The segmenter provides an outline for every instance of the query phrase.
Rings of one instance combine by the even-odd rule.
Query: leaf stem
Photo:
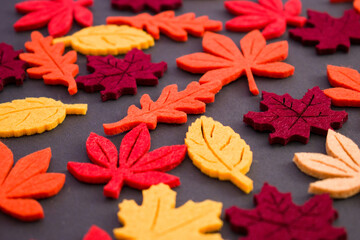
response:
[[[258,95],[259,93],[259,91],[257,87],[255,82],[254,77],[250,68],[248,67],[246,68],[245,68],[247,79],[248,77],[248,83],[250,92],[254,95]]]
[[[66,114],[72,114],[81,115],[85,115],[87,111],[87,106],[88,108],[87,104],[64,104],[66,109]]]

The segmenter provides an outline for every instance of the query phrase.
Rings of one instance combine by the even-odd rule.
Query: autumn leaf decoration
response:
[[[155,184],[164,183],[172,187],[180,185],[179,178],[165,173],[164,172],[172,169],[179,165],[185,157],[186,151],[186,146],[182,145],[167,146],[160,148],[148,153],[150,146],[150,134],[145,124],[141,124],[126,135],[123,139],[120,147],[119,158],[116,148],[109,140],[94,133],[91,133],[86,143],[87,152],[90,159],[93,163],[87,163],[69,162],[67,167],[70,173],[80,181],[91,183],[108,183],[104,188],[104,195],[113,198],[118,198],[122,187],[125,184],[137,189],[145,189]]]
[[[232,40],[226,36],[208,32],[205,33],[203,40],[203,46],[205,53],[195,53],[181,57],[176,60],[178,67],[192,73],[205,73],[199,80],[200,84],[220,80],[222,85],[226,85],[235,80],[243,75],[247,75],[250,92],[255,95],[260,94],[254,79],[253,74],[260,76],[275,78],[285,78],[293,75],[295,68],[287,63],[279,62],[287,58],[288,52],[288,45],[287,41],[282,41],[266,45],[266,40],[258,30],[254,30],[246,35],[240,42],[242,53]]]
[[[358,146],[350,139],[329,129],[326,140],[326,149],[327,155],[318,153],[295,153],[293,161],[301,171],[309,175],[323,180],[310,184],[309,189],[309,193],[318,194],[327,193],[334,198],[348,198],[360,192],[360,151]]]
[[[45,84],[56,85],[60,84],[63,85],[68,86],[68,91],[70,95],[77,94],[77,86],[74,77],[79,73],[79,67],[75,63],[77,59],[77,55],[75,51],[70,51],[63,56],[65,48],[64,44],[60,43],[52,45],[53,38],[50,36],[44,38],[40,32],[35,31],[31,33],[32,42],[26,42],[25,44],[26,50],[30,53],[23,53],[19,55],[20,59],[25,61],[34,67],[28,69],[27,72],[30,78],[39,79],[43,78]]]
[[[285,240],[296,239],[303,240],[314,239],[342,240],[347,239],[347,234],[344,228],[333,227],[332,224],[338,216],[337,211],[333,208],[331,198],[326,194],[313,197],[303,205],[298,206],[293,203],[290,193],[281,193],[274,187],[265,183],[260,193],[254,196],[254,201],[256,208],[252,210],[242,209],[234,206],[226,210],[225,214],[226,218],[230,223],[232,230],[239,233],[246,234],[246,236],[240,238],[246,240],[260,239],[273,240]]]
[[[328,79],[330,83],[334,88],[325,89],[324,91],[325,95],[331,98],[333,105],[337,106],[341,106],[360,107],[360,73],[353,69],[345,67],[340,67],[331,65],[327,65],[327,71]]]
[[[95,225],[93,225],[86,234],[83,239],[84,240],[112,240],[111,236],[106,232],[102,229]]]
[[[114,229],[114,234],[117,239],[137,239],[160,240],[170,239],[173,240],[196,239],[207,240],[222,240],[220,233],[208,233],[219,230],[222,226],[222,222],[220,219],[222,203],[209,200],[197,203],[190,200],[180,207],[175,209],[176,201],[176,192],[171,190],[167,185],[160,184],[151,187],[150,189],[143,191],[143,202],[141,206],[137,205],[134,200],[125,200],[119,204],[120,211],[118,213],[119,220],[124,226],[121,228]]]
[[[356,11],[360,12],[360,0],[330,0],[331,3],[336,3],[349,2],[353,2],[353,5]]]
[[[139,12],[147,8],[155,12],[159,12],[163,10],[170,9],[174,9],[178,8],[183,5],[182,4],[182,0],[135,0],[137,1],[129,0],[111,0],[111,2],[112,6],[121,10],[131,10],[134,12]]]
[[[71,28],[74,17],[79,26],[86,27],[93,25],[93,16],[91,11],[86,8],[93,5],[93,0],[80,0],[76,1],[70,0],[33,0],[31,1],[26,1],[15,5],[16,10],[21,13],[26,13],[27,15],[18,20],[14,25],[15,30],[18,31],[33,30],[48,25],[48,31],[51,36],[58,37],[65,35]]]
[[[114,24],[121,25],[126,24],[140,29],[144,29],[157,40],[160,38],[160,32],[161,32],[176,41],[187,41],[187,33],[199,37],[203,36],[205,31],[220,31],[222,28],[222,22],[218,21],[210,20],[207,16],[203,16],[196,18],[195,13],[188,13],[175,17],[175,11],[166,11],[153,16],[147,13],[143,13],[136,16],[130,17],[121,16],[119,17],[107,17],[107,24]]]
[[[153,102],[148,94],[143,95],[140,100],[141,109],[132,104],[128,109],[128,115],[120,121],[113,123],[103,124],[105,134],[110,135],[118,134],[129,130],[137,126],[142,123],[145,123],[149,129],[155,129],[158,122],[181,124],[187,122],[187,114],[200,114],[205,112],[206,103],[210,103],[214,101],[215,95],[221,88],[221,82],[217,81],[215,81],[200,85],[198,82],[192,82],[182,91],[178,91],[178,88],[176,84],[166,86],[163,90],[157,101]]]
[[[240,135],[234,132],[230,127],[226,127],[210,118],[203,116],[193,123],[186,134],[185,143],[188,148],[188,155],[196,166],[204,173],[212,177],[218,178],[221,180],[229,180],[246,193],[249,193],[253,188],[253,181],[245,175],[250,169],[252,161],[252,152],[244,140],[240,138]]]
[[[56,195],[62,188],[65,182],[65,175],[58,173],[46,173],[50,163],[51,156],[51,152],[50,148],[44,149],[28,155],[18,160],[13,168],[13,155],[11,151],[7,146],[0,142],[0,210],[13,217],[23,221],[33,221],[44,218],[44,213],[40,204],[35,199],[47,198]]]

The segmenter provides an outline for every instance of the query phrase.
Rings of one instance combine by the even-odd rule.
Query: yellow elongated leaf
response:
[[[120,211],[118,213],[119,221],[123,223],[124,227],[120,228],[114,229],[114,234],[117,239],[131,239],[154,240],[182,240],[186,239],[197,240],[222,240],[221,234],[215,233],[207,233],[219,230],[222,226],[222,222],[220,219],[222,203],[209,200],[206,200],[200,203],[196,203],[190,200],[179,208],[175,208],[176,200],[176,192],[170,189],[166,184],[153,185],[150,189],[143,191],[143,202],[141,206],[137,205],[134,200],[125,200],[119,204]]]
[[[75,50],[85,55],[106,55],[110,54],[113,55],[124,54],[134,48],[142,49],[146,49],[154,45],[154,40],[152,36],[141,30],[124,25],[120,26],[114,25],[102,25],[98,26],[85,28],[73,34],[74,35],[54,39],[53,43],[63,42],[67,46],[71,46]]]
[[[316,178],[325,179],[325,180],[315,182],[310,184],[308,191],[311,193],[318,194],[327,193],[334,198],[347,198],[360,192],[360,151],[358,146],[350,139],[330,129],[328,131],[326,142],[326,148],[328,155],[316,153],[295,153],[293,161],[301,171]]]
[[[240,135],[234,132],[230,127],[226,127],[211,118],[203,116],[197,119],[190,127],[186,135],[185,143],[188,148],[188,154],[195,166],[196,166],[204,173],[211,177],[218,178],[221,180],[229,180],[246,193],[249,193],[253,188],[253,181],[245,175],[249,171],[252,161],[252,152],[244,140],[240,138]]]
[[[64,121],[67,114],[72,114],[85,115],[87,110],[87,104],[64,104],[60,101],[49,98],[41,97],[39,98],[28,98],[0,104],[0,137],[19,137],[25,135],[31,135],[51,130]]]

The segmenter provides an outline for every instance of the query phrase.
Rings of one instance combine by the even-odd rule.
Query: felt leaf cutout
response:
[[[99,25],[101,26],[89,27],[81,30],[73,34],[74,35],[54,39],[54,43],[63,42],[67,47],[70,46],[75,50],[85,55],[113,55],[124,54],[133,49],[133,48],[144,49],[154,46],[154,39],[150,35],[143,31],[136,28],[130,27],[125,25],[121,26],[113,25]]]
[[[354,9],[358,12],[360,12],[360,0],[330,0],[331,3],[336,3],[349,2],[353,2]]]
[[[244,115],[243,121],[258,131],[272,131],[269,135],[269,144],[278,143],[285,145],[289,142],[296,141],[304,143],[308,142],[310,135],[310,131],[317,134],[325,135],[328,129],[334,128],[335,129],[341,128],[343,123],[347,121],[348,115],[345,111],[334,111],[330,109],[331,101],[317,86],[308,90],[302,99],[298,100],[292,98],[289,94],[279,95],[273,93],[263,92],[263,99],[260,104],[260,110],[265,112],[249,112]]]
[[[346,229],[333,227],[332,224],[338,216],[337,211],[333,208],[331,198],[327,195],[321,195],[313,197],[303,205],[299,206],[294,204],[290,193],[280,193],[276,188],[265,183],[260,193],[254,196],[254,201],[256,208],[252,210],[241,209],[234,206],[225,211],[226,218],[230,223],[232,230],[239,233],[245,234],[247,236],[240,238],[244,240],[257,239],[275,240],[284,239],[296,239],[300,240],[315,239],[340,240],[347,238]]]
[[[234,42],[226,36],[209,32],[206,32],[203,39],[203,46],[205,53],[195,53],[176,58],[177,66],[182,69],[194,73],[206,73],[198,80],[201,84],[214,81],[221,81],[222,85],[226,85],[244,75],[247,76],[250,92],[254,95],[260,94],[256,85],[253,74],[260,76],[275,78],[284,78],[293,75],[295,68],[287,63],[279,62],[287,58],[288,52],[288,45],[287,41],[282,41],[273,43],[266,45],[266,41],[258,30],[254,30],[246,35],[240,42],[242,53],[238,48]]]
[[[51,149],[49,148],[38,151],[28,155],[18,160],[13,168],[13,155],[11,151],[7,146],[0,142],[0,210],[13,217],[23,221],[34,221],[45,217],[42,207],[35,199],[47,198],[56,195],[62,188],[65,182],[65,174],[55,173],[46,173],[50,163],[51,155]]]
[[[25,44],[26,50],[30,53],[22,53],[19,55],[20,59],[26,61],[32,68],[27,69],[27,72],[30,78],[39,79],[43,78],[45,84],[54,85],[61,85],[68,86],[68,91],[70,95],[77,94],[77,86],[74,77],[79,73],[79,67],[75,63],[77,59],[77,55],[75,51],[71,51],[63,55],[65,48],[64,44],[60,43],[52,45],[52,37],[50,36],[44,38],[40,32],[35,31],[31,33],[32,42],[26,42]]]
[[[141,124],[128,133],[123,139],[120,147],[119,156],[119,160],[117,159],[118,153],[115,146],[109,140],[94,133],[91,133],[86,143],[87,152],[90,159],[94,164],[88,163],[69,162],[67,168],[72,175],[80,181],[91,183],[108,183],[104,188],[104,195],[113,198],[118,198],[122,187],[124,184],[137,189],[145,189],[153,185],[160,183],[164,183],[172,187],[180,185],[179,178],[168,174],[164,173],[178,166],[184,160],[186,153],[186,146],[182,145],[176,145],[163,147],[148,153],[150,146],[150,134],[145,124]]]
[[[195,36],[200,37],[204,35],[205,31],[220,31],[222,28],[222,22],[218,21],[210,20],[207,16],[203,16],[196,18],[195,13],[188,13],[175,17],[175,11],[166,11],[153,16],[147,13],[143,13],[136,16],[128,17],[123,16],[115,17],[107,17],[107,24],[114,24],[121,25],[125,24],[140,29],[144,29],[157,40],[160,38],[160,32],[161,32],[176,41],[188,41],[187,33]]]
[[[163,62],[157,63],[151,63],[151,55],[145,54],[140,50],[134,49],[127,53],[124,59],[118,59],[110,55],[105,57],[99,56],[87,56],[87,68],[93,74],[77,77],[76,81],[79,88],[83,88],[87,92],[91,92],[100,91],[102,100],[106,101],[110,99],[117,99],[124,94],[137,94],[137,84],[142,85],[158,85],[158,78],[162,76],[167,69],[167,63]]]
[[[111,0],[111,2],[112,6],[121,10],[131,10],[134,12],[139,12],[145,9],[146,7],[155,12],[159,12],[162,10],[176,9],[182,6],[182,0],[129,0]]]
[[[83,240],[112,240],[112,239],[109,234],[102,229],[100,228],[95,225],[92,225],[87,234],[84,236]]]
[[[25,135],[31,135],[54,129],[59,124],[63,122],[67,114],[72,114],[85,115],[87,110],[87,104],[63,104],[62,102],[54,100],[55,99],[40,97],[42,98],[28,98],[0,104],[0,137],[19,137]]]
[[[175,209],[176,199],[176,192],[171,190],[167,185],[160,184],[151,187],[150,189],[143,191],[143,202],[141,206],[137,205],[134,200],[125,200],[119,204],[120,211],[118,213],[119,220],[125,227],[114,229],[114,234],[117,239],[136,239],[159,240],[171,239],[172,240],[194,239],[209,240],[222,240],[220,233],[208,233],[218,231],[222,226],[222,222],[220,219],[222,203],[209,200],[197,203],[190,200],[180,207]]]
[[[252,152],[249,147],[243,139],[229,127],[225,127],[219,122],[212,120],[214,119],[203,116],[197,119],[189,128],[186,134],[185,143],[188,148],[188,154],[195,166],[196,166],[204,173],[212,177],[218,178],[221,180],[229,180],[246,193],[249,193],[253,188],[253,181],[245,175],[250,169],[252,161]]]
[[[36,1],[25,1],[21,3],[17,3],[15,6],[16,10],[21,13],[27,14],[16,22],[14,25],[15,31],[20,31],[33,30],[48,25],[48,31],[51,36],[58,37],[62,36],[68,33],[72,27],[73,19],[75,19],[78,24],[83,27],[87,27],[93,25],[93,16],[91,11],[86,8],[93,5],[93,0],[80,0],[76,1],[70,0],[40,0]]]
[[[209,82],[210,83],[200,85],[198,82],[192,82],[188,84],[185,90],[178,92],[178,88],[176,84],[166,86],[163,90],[157,101],[153,102],[148,94],[143,95],[140,100],[141,107],[140,109],[134,105],[131,105],[128,109],[128,115],[118,122],[107,124],[103,124],[105,134],[110,135],[118,134],[129,130],[137,126],[142,123],[145,123],[149,129],[155,129],[158,122],[181,124],[187,122],[187,114],[200,114],[205,112],[206,103],[210,103],[214,101],[215,95],[222,87],[219,81]]]
[[[318,194],[327,193],[334,198],[348,198],[360,192],[360,151],[358,146],[350,139],[329,129],[326,140],[326,151],[328,155],[317,153],[295,153],[293,161],[301,171],[309,175],[317,178],[324,179],[310,184],[308,191],[309,193]]]
[[[327,65],[327,71],[328,79],[330,83],[334,88],[325,89],[324,91],[325,95],[332,99],[332,105],[339,106],[343,106],[360,107],[360,76],[359,72],[353,69],[344,67],[340,67],[331,65]]]
[[[289,30],[290,37],[298,41],[300,41],[305,45],[316,45],[317,54],[330,54],[335,53],[338,49],[348,53],[350,47],[350,43],[360,43],[360,16],[355,10],[349,10],[345,11],[343,17],[339,18],[334,18],[324,11],[324,13],[311,10],[307,10],[308,18],[307,24],[309,27],[300,28]]]
[[[259,4],[248,1],[225,1],[225,8],[231,13],[239,16],[226,22],[226,30],[245,32],[256,29],[264,29],[262,32],[263,36],[267,39],[277,38],[283,35],[286,30],[286,26],[287,24],[292,26],[301,27],[306,23],[306,18],[300,16],[302,5],[300,0],[288,0],[284,6],[281,0],[259,0]]]
[[[2,91],[5,85],[12,83],[14,83],[18,86],[23,84],[23,80],[25,79],[25,74],[26,62],[23,61],[18,58],[19,54],[23,52],[22,50],[14,51],[13,46],[5,43],[0,43],[0,91]]]

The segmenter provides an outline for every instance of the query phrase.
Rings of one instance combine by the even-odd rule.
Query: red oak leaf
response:
[[[0,91],[2,91],[4,86],[10,83],[16,83],[17,86],[22,85],[25,78],[25,74],[26,62],[18,59],[19,55],[19,54],[23,52],[22,50],[14,51],[13,47],[12,46],[5,43],[0,43]]]
[[[107,24],[114,24],[121,25],[126,24],[140,29],[144,29],[151,35],[156,39],[160,39],[160,31],[171,38],[176,41],[187,41],[188,37],[188,33],[201,38],[206,31],[220,31],[222,28],[222,22],[220,21],[210,20],[208,16],[201,16],[196,19],[195,13],[188,13],[175,17],[175,11],[166,11],[153,16],[147,13],[143,13],[136,16],[128,17],[123,16],[115,17],[107,17]]]
[[[287,24],[298,27],[302,27],[306,23],[306,18],[300,16],[302,5],[300,0],[288,0],[284,6],[281,0],[259,0],[259,4],[248,1],[226,1],[225,6],[228,11],[235,15],[242,15],[226,22],[226,29],[232,31],[238,31],[245,32],[256,29],[264,29],[262,33],[266,39],[270,39],[280,37],[286,30],[286,26]]]
[[[145,54],[141,50],[133,49],[132,51],[128,52],[123,60],[118,59],[111,55],[105,57],[99,56],[87,56],[88,65],[87,66],[89,71],[93,72],[92,74],[85,76],[81,76],[76,79],[78,87],[84,89],[88,92],[93,92],[101,90],[101,97],[103,101],[110,99],[117,99],[124,94],[136,94],[137,90],[137,84],[142,85],[158,85],[158,78],[162,76],[167,69],[167,63],[163,62],[157,63],[151,63],[151,55]]]
[[[288,41],[283,41],[277,42],[266,45],[266,40],[258,30],[254,30],[241,39],[240,44],[242,52],[240,51],[234,42],[226,36],[209,32],[205,33],[202,43],[205,53],[194,53],[177,58],[177,67],[193,73],[205,73],[199,81],[201,84],[214,81],[221,81],[222,85],[226,85],[244,75],[247,75],[250,92],[255,95],[260,94],[256,85],[253,74],[261,76],[276,78],[284,78],[293,75],[295,68],[287,63],[279,62],[287,58],[288,54]]]
[[[138,189],[146,189],[153,185],[160,183],[164,183],[172,187],[180,185],[179,178],[165,173],[164,172],[172,169],[179,165],[185,157],[186,149],[186,145],[178,145],[162,147],[153,151],[148,153],[150,146],[150,135],[145,123],[141,124],[128,133],[123,139],[120,147],[119,160],[118,159],[118,153],[116,148],[109,140],[94,133],[91,133],[86,143],[87,151],[89,158],[95,164],[87,163],[69,162],[67,166],[69,172],[73,175],[80,181],[91,183],[108,183],[104,188],[104,195],[113,198],[118,198],[122,187],[124,183],[131,187]]]
[[[88,232],[84,237],[83,240],[112,240],[112,239],[109,234],[102,229],[98,227],[95,225],[93,225]]]
[[[155,12],[159,12],[162,10],[167,10],[174,9],[178,8],[182,6],[182,0],[112,0],[111,2],[113,7],[117,8],[121,10],[127,10],[129,9],[135,12],[139,12],[143,10],[146,7]]]
[[[47,198],[56,195],[62,188],[65,182],[65,175],[57,173],[46,173],[50,163],[51,156],[51,152],[50,148],[44,149],[28,155],[18,160],[14,167],[12,169],[13,161],[13,155],[11,151],[7,146],[0,142],[0,210],[18,219],[25,221],[32,221],[44,218],[43,210],[40,204],[34,199]]]
[[[270,240],[288,240],[290,239],[305,240],[311,239],[344,240],[348,237],[345,228],[336,228],[332,226],[333,221],[338,217],[337,211],[332,206],[332,199],[327,195],[318,195],[312,198],[303,205],[299,206],[295,205],[292,201],[290,193],[280,193],[276,188],[265,183],[260,193],[254,196],[254,200],[256,208],[252,210],[245,210],[234,206],[226,210],[226,219],[229,220],[233,231],[248,235],[240,239],[247,240],[263,239]]]
[[[298,141],[303,143],[307,143],[310,135],[310,131],[322,135],[326,135],[328,129],[335,128],[335,129],[340,128],[347,119],[349,115],[344,111],[334,111],[330,109],[331,99],[325,96],[325,95],[317,86],[307,92],[302,99],[298,100],[292,98],[289,94],[281,95],[281,96],[273,93],[263,92],[263,100],[260,104],[260,109],[266,112],[249,112],[244,115],[243,121],[247,124],[251,126],[256,130],[261,131],[271,131],[269,138],[270,144],[276,143],[280,143],[284,145],[291,141]]]
[[[14,25],[15,30],[18,31],[34,30],[46,26],[48,23],[48,33],[54,37],[59,37],[68,33],[72,26],[73,18],[75,18],[76,22],[83,27],[87,27],[93,25],[93,14],[86,7],[93,5],[93,0],[80,0],[76,1],[70,0],[39,0],[37,1],[26,1],[15,5],[16,10],[21,13],[26,13],[27,15],[18,20]]]
[[[289,31],[290,36],[296,40],[300,41],[305,45],[316,45],[317,54],[328,54],[335,53],[338,49],[348,53],[350,47],[350,43],[360,43],[360,16],[355,10],[349,10],[345,11],[343,17],[339,18],[334,18],[327,13],[318,12],[309,9],[307,12],[309,18],[307,22],[308,27],[293,29]]]

